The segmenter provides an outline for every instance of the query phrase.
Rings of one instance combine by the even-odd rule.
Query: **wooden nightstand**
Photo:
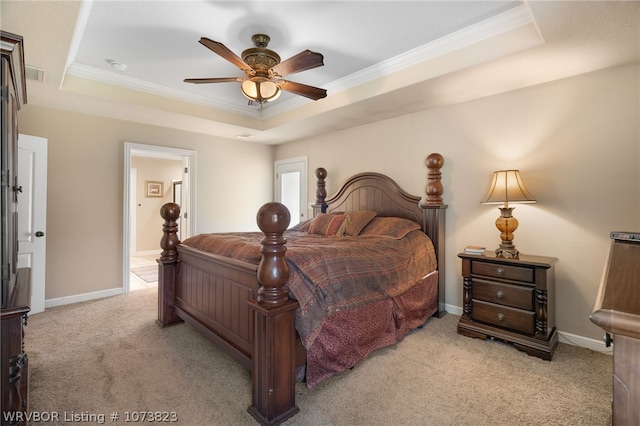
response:
[[[559,260],[555,258],[520,254],[519,259],[497,258],[494,252],[485,252],[484,255],[457,254],[462,259],[463,293],[463,314],[458,323],[458,333],[470,337],[485,338],[490,337],[512,343],[517,348],[531,355],[550,361],[558,343],[557,331],[555,327],[554,280],[554,264]]]

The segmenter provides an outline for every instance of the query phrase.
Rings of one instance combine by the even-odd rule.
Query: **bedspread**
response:
[[[430,294],[437,285],[436,259],[433,246],[427,236],[417,229],[400,238],[383,236],[329,237],[294,231],[285,232],[287,250],[286,257],[290,270],[290,277],[287,284],[291,295],[300,305],[296,313],[296,328],[307,351],[307,386],[311,387],[328,377],[352,367],[374,350],[397,342],[412,328],[420,325],[438,309]],[[185,245],[257,265],[261,259],[260,244],[263,233],[242,233],[203,234],[184,240]]]

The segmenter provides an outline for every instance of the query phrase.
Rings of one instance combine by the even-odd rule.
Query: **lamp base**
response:
[[[501,246],[495,250],[496,256],[501,258],[510,259],[518,259],[519,257],[520,252],[515,248],[515,246],[509,248]]]
[[[501,243],[498,249],[495,250],[497,257],[512,259],[517,259],[519,256],[519,252],[513,243],[513,233],[518,227],[518,220],[512,215],[513,207],[504,207],[498,209],[501,211],[501,215],[495,222],[496,226],[501,232]]]

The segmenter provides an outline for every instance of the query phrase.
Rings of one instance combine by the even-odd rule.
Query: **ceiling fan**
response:
[[[205,78],[187,78],[183,82],[199,84],[207,83],[240,82],[243,95],[249,100],[249,106],[258,101],[261,107],[266,102],[272,101],[278,98],[282,90],[316,100],[326,97],[327,90],[282,79],[283,76],[323,66],[323,55],[307,49],[282,62],[278,53],[266,48],[271,38],[263,34],[254,34],[251,39],[256,47],[247,49],[242,52],[242,59],[221,43],[203,37],[198,41],[212,51],[238,67],[246,74],[246,78],[240,77]]]

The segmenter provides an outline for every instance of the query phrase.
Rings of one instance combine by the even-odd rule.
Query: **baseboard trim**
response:
[[[614,354],[613,353],[613,346],[607,347],[606,346],[603,340],[598,340],[585,337],[565,332],[559,331],[558,333],[560,342],[568,344],[575,346],[583,347],[594,351],[610,355]]]
[[[608,347],[607,348],[603,340],[598,340],[577,335],[562,331],[558,331],[559,342],[571,345],[585,348],[605,354],[611,355],[613,354],[613,350],[612,346]],[[462,308],[454,305],[445,304],[445,308],[448,313],[461,316],[463,312]]]
[[[108,297],[124,294],[125,292],[123,288],[113,288],[115,289],[104,290],[95,292],[87,293],[64,297],[45,300],[45,309],[70,304],[81,302]]]
[[[462,308],[460,307],[448,304],[445,304],[445,308],[448,313],[455,315],[461,316],[463,312]]]

